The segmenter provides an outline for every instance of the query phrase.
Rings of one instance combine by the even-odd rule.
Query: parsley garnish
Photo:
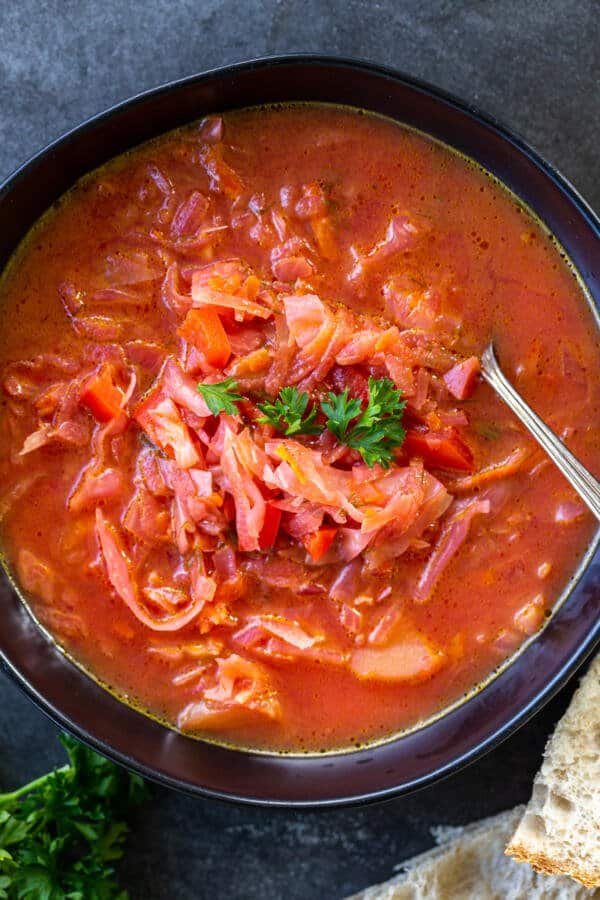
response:
[[[263,414],[259,421],[263,424],[270,424],[279,431],[288,436],[299,434],[318,434],[322,429],[314,423],[317,413],[317,408],[313,407],[311,411],[306,413],[309,400],[308,393],[299,391],[294,387],[285,387],[280,390],[278,397],[274,403],[266,402],[257,405]]]
[[[376,379],[370,376],[368,383],[368,400],[364,409],[359,398],[349,396],[347,389],[337,395],[331,391],[319,406],[326,417],[326,427],[340,442],[358,451],[367,465],[371,467],[377,464],[388,469],[394,457],[394,452],[403,442],[406,435],[401,421],[405,405],[400,392],[389,378]],[[307,413],[310,401],[309,394],[291,386],[282,388],[274,402],[267,401],[257,405],[263,415],[259,420],[262,424],[269,424],[286,436],[319,434],[325,429],[315,422],[319,410],[315,404]],[[237,391],[238,382],[232,377],[215,384],[199,384],[198,388],[213,415],[221,413],[238,414],[236,403],[244,399]]]
[[[128,896],[115,881],[113,862],[121,857],[127,828],[124,818],[130,808],[144,798],[146,790],[142,779],[123,770],[64,734],[61,738],[69,757],[69,764],[45,775],[11,793],[0,794],[0,898],[13,898],[55,900],[123,900]]]
[[[321,409],[327,417],[327,427],[341,443],[345,443],[348,429],[351,421],[357,417],[361,411],[361,404],[359,398],[349,398],[347,387],[342,393],[338,394],[331,392],[327,395],[329,400],[321,402]]]
[[[327,418],[327,427],[339,441],[358,451],[367,465],[371,467],[377,464],[388,469],[394,457],[394,451],[403,443],[405,436],[402,420],[405,403],[401,398],[401,394],[389,378],[377,379],[370,377],[368,383],[369,398],[364,411],[358,398],[349,398],[347,389],[341,394],[329,393],[326,401],[320,405]]]
[[[221,412],[233,415],[238,414],[238,409],[236,403],[245,399],[237,392],[238,383],[234,378],[230,377],[223,381],[214,384],[202,383],[197,385],[198,390],[204,399],[212,414],[216,416]]]

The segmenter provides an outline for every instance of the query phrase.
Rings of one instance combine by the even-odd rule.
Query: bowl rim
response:
[[[19,164],[0,183],[0,201],[7,190],[12,190],[16,181],[29,170],[31,166],[54,149],[65,144],[92,126],[99,124],[125,108],[132,108],[150,99],[165,95],[176,89],[195,84],[212,78],[249,72],[259,68],[284,66],[294,62],[310,66],[328,66],[361,70],[402,82],[451,106],[461,110],[494,130],[505,140],[519,150],[548,175],[556,185],[567,194],[600,238],[600,219],[591,206],[569,179],[516,130],[496,116],[485,111],[477,105],[424,79],[413,76],[401,69],[378,63],[366,57],[316,53],[298,51],[287,53],[259,56],[200,71],[183,77],[164,82],[120,100],[89,116],[45,144]]]
[[[318,799],[257,798],[237,791],[215,790],[160,771],[115,747],[67,714],[42,694],[0,646],[0,667],[53,722],[71,732],[90,747],[150,780],[193,795],[257,806],[312,809],[357,805],[388,799],[423,788],[458,771],[496,747],[530,719],[566,682],[600,642],[600,614],[575,651],[566,656],[564,662],[544,686],[515,715],[504,721],[491,733],[458,756],[450,754],[449,761],[416,778],[394,786]],[[365,59],[342,56],[299,52],[266,56],[217,67],[158,85],[123,100],[86,119],[47,144],[15,169],[0,185],[0,203],[27,177],[39,162],[120,112],[206,81],[232,76],[240,76],[258,69],[295,65],[355,70],[399,83],[445,104],[489,129],[542,172],[576,209],[596,237],[600,239],[600,221],[590,206],[572,184],[525,140],[497,119],[453,94],[398,70]],[[572,591],[594,565],[593,543],[598,541],[598,534],[591,541],[586,553],[587,563],[578,567],[572,587],[566,586],[563,593],[565,603]],[[265,754],[268,758],[306,762],[315,758]],[[232,750],[238,760],[252,755],[252,751]],[[338,759],[349,754],[346,749],[321,759]],[[356,756],[366,752],[376,753],[379,748],[375,746],[354,752]],[[401,734],[384,746],[390,746],[403,741]],[[598,304],[592,293],[592,305],[597,314]],[[131,714],[143,715],[131,707],[126,707]],[[60,652],[64,661],[72,664],[69,658]],[[105,690],[94,681],[96,689]]]

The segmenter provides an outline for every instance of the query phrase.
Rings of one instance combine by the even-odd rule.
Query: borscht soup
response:
[[[597,325],[576,275],[540,222],[488,173],[442,144],[391,121],[347,108],[294,105],[243,110],[206,118],[131,151],[84,178],[39,221],[12,259],[0,284],[3,330],[0,354],[0,537],[4,559],[36,618],[70,657],[123,700],[189,735],[266,751],[333,751],[385,739],[428,720],[473,691],[543,627],[594,537],[594,521],[572,489],[480,376],[480,353],[493,338],[504,370],[530,404],[596,475],[600,467],[600,360]]]

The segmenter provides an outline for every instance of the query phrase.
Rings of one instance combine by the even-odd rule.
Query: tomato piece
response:
[[[282,514],[281,510],[269,503],[266,504],[264,523],[259,536],[259,546],[261,550],[271,549],[275,542],[279,530]]]
[[[428,431],[419,431],[413,428],[407,432],[402,450],[410,455],[421,456],[426,465],[436,468],[446,468],[472,472],[474,468],[473,456],[470,449],[454,429],[445,434]]]
[[[304,544],[310,556],[315,562],[321,559],[331,546],[335,538],[338,529],[334,527],[324,527],[319,529],[304,539]]]
[[[80,395],[80,403],[88,408],[99,422],[108,422],[120,414],[123,397],[123,393],[115,383],[114,376],[114,367],[109,363],[104,363],[101,368],[86,381]]]
[[[231,354],[231,346],[227,335],[217,312],[213,309],[204,307],[190,310],[177,331],[180,336],[203,352],[209,364],[217,368],[224,368]]]

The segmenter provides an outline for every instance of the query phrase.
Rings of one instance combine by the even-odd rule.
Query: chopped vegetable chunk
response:
[[[217,313],[212,309],[192,309],[187,314],[178,331],[183,338],[203,352],[209,364],[216,368],[224,368],[231,354],[231,347],[225,330]]]
[[[419,682],[430,678],[444,665],[445,659],[444,655],[418,633],[408,634],[390,647],[380,648],[361,648],[354,651],[350,664],[352,670],[359,678],[369,680],[381,680],[395,682]]]
[[[265,511],[265,519],[259,537],[259,548],[262,550],[267,550],[273,547],[278,533],[281,521],[282,511],[271,504],[267,503]]]
[[[474,465],[473,455],[470,449],[453,428],[445,434],[428,431],[415,430],[408,431],[405,438],[404,449],[409,453],[422,457],[426,465],[435,468],[454,469],[464,471],[473,471]]]
[[[100,422],[107,422],[119,415],[123,402],[123,393],[115,383],[114,367],[109,363],[105,363],[100,369],[85,382],[80,395],[80,402],[89,409]]]
[[[477,377],[480,371],[480,363],[478,357],[471,357],[455,365],[444,376],[444,382],[450,393],[459,400],[464,400],[469,398],[475,389]]]
[[[315,532],[307,537],[304,542],[307,550],[313,561],[317,562],[325,555],[331,546],[337,533],[337,529],[324,527]]]

